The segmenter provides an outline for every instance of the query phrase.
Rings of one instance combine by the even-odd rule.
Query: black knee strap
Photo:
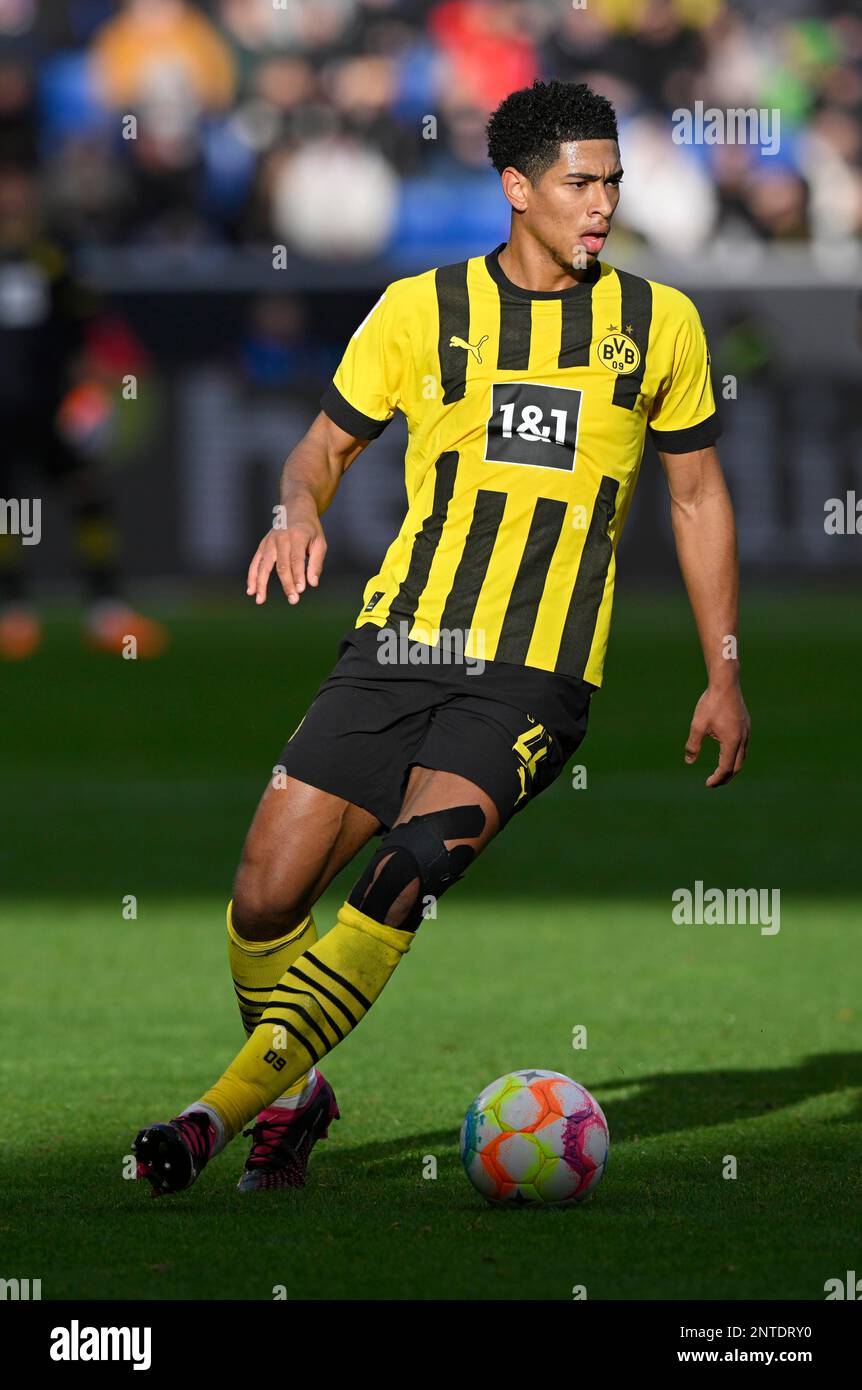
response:
[[[445,846],[445,839],[477,837],[485,826],[485,815],[479,805],[455,807],[414,817],[393,827],[383,838],[377,851],[347,900],[376,920],[383,922],[390,908],[411,881],[419,877],[420,892],[407,920],[401,924],[404,929],[415,930],[422,918],[423,898],[427,896],[438,898],[462,875],[476,853],[470,845],[459,845],[450,850]],[[387,861],[375,880],[374,875],[382,859]]]

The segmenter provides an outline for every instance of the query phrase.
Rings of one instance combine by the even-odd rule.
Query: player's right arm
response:
[[[275,568],[289,602],[296,605],[307,583],[316,588],[327,547],[319,517],[331,502],[344,472],[372,439],[379,437],[401,403],[401,388],[408,337],[397,286],[389,286],[354,332],[335,375],[321,399],[322,411],[286,461],[282,474],[278,522],[260,544],[248,570],[247,594],[264,604],[270,575]]]
[[[307,581],[314,588],[318,584],[327,548],[320,517],[330,504],[345,471],[369,442],[346,432],[324,413],[320,412],[305,435],[289,455],[283,467],[280,488],[280,507],[276,524],[261,541],[249,567],[247,579],[247,594],[255,597],[257,605],[265,603],[270,575],[274,568],[289,602],[296,605]]]

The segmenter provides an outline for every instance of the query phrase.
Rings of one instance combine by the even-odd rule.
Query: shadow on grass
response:
[[[694,1072],[669,1072],[597,1082],[594,1089],[601,1100],[617,1142],[753,1119],[797,1105],[809,1099],[862,1086],[862,1053],[824,1053],[805,1058],[801,1063],[785,1067]],[[862,1100],[855,1096],[855,1113],[835,1120],[831,1123],[854,1123],[862,1118]],[[612,1091],[637,1085],[637,1094],[615,1102]]]
[[[806,1058],[798,1065],[757,1070],[691,1071],[654,1074],[593,1083],[592,1091],[601,1102],[609,1123],[613,1145],[755,1119],[818,1097],[862,1087],[862,1053],[827,1053]],[[457,1137],[452,1129],[440,1129],[419,1134],[368,1143],[342,1150],[340,1144],[331,1156],[343,1154],[355,1165],[362,1165],[362,1179],[389,1179],[394,1168],[402,1167],[407,1155],[438,1154],[452,1146]],[[862,1096],[856,1095],[854,1113],[826,1122],[835,1125],[850,1125],[862,1120]],[[614,1101],[614,1090],[638,1088],[635,1095]]]
[[[9,823],[0,836],[0,866],[9,893],[58,899],[122,896],[133,881],[153,893],[226,894],[249,820],[281,748],[332,667],[340,637],[354,622],[353,602],[318,602],[288,615],[276,607],[253,615],[239,604],[193,606],[171,619],[173,646],[160,662],[95,661],[81,648],[75,619],[57,621],[44,651],[31,662],[10,664],[3,674],[5,727],[16,732],[4,750],[4,787]],[[856,700],[858,682],[852,662],[834,659],[836,633],[853,632],[853,596],[836,594],[779,603],[748,598],[746,688],[757,728],[744,778],[717,794],[703,791],[714,748],[695,769],[682,767],[682,747],[703,673],[687,607],[679,591],[670,602],[631,592],[618,617],[611,681],[596,703],[588,739],[573,759],[589,771],[588,790],[573,790],[570,765],[470,874],[465,892],[504,899],[526,885],[537,900],[571,892],[573,870],[584,897],[662,895],[697,878],[719,886],[762,884],[766,864],[770,882],[824,901],[856,893],[855,784],[835,756],[834,727]],[[800,664],[796,622],[806,627],[806,661]],[[352,869],[354,879],[368,858],[362,854]]]

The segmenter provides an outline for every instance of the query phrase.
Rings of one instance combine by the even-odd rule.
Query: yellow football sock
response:
[[[223,1120],[226,1143],[233,1139],[254,1116],[281,1095],[286,1082],[290,1087],[352,1030],[375,1001],[413,940],[414,933],[379,923],[346,901],[338,911],[336,926],[292,962],[275,987],[257,1027],[218,1082],[201,1097],[201,1103],[212,1107]]]
[[[242,1021],[247,1036],[251,1036],[274,988],[287,969],[302,952],[317,940],[316,926],[311,913],[287,935],[274,941],[254,942],[246,940],[239,935],[233,923],[231,900],[227,909],[228,956],[235,991]],[[309,1079],[308,1071],[292,1086],[282,1092],[281,1099],[301,1094]]]

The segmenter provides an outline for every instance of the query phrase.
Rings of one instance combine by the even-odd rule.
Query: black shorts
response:
[[[367,809],[389,830],[397,819],[412,765],[457,773],[481,787],[495,802],[502,825],[555,780],[585,735],[590,699],[595,687],[584,681],[528,667],[485,661],[484,669],[471,671],[469,664],[383,664],[378,658],[379,626],[368,622],[342,637],[335,668],[319,689],[301,723],[283,749],[279,761],[289,775]],[[416,643],[427,656],[435,649]]]

